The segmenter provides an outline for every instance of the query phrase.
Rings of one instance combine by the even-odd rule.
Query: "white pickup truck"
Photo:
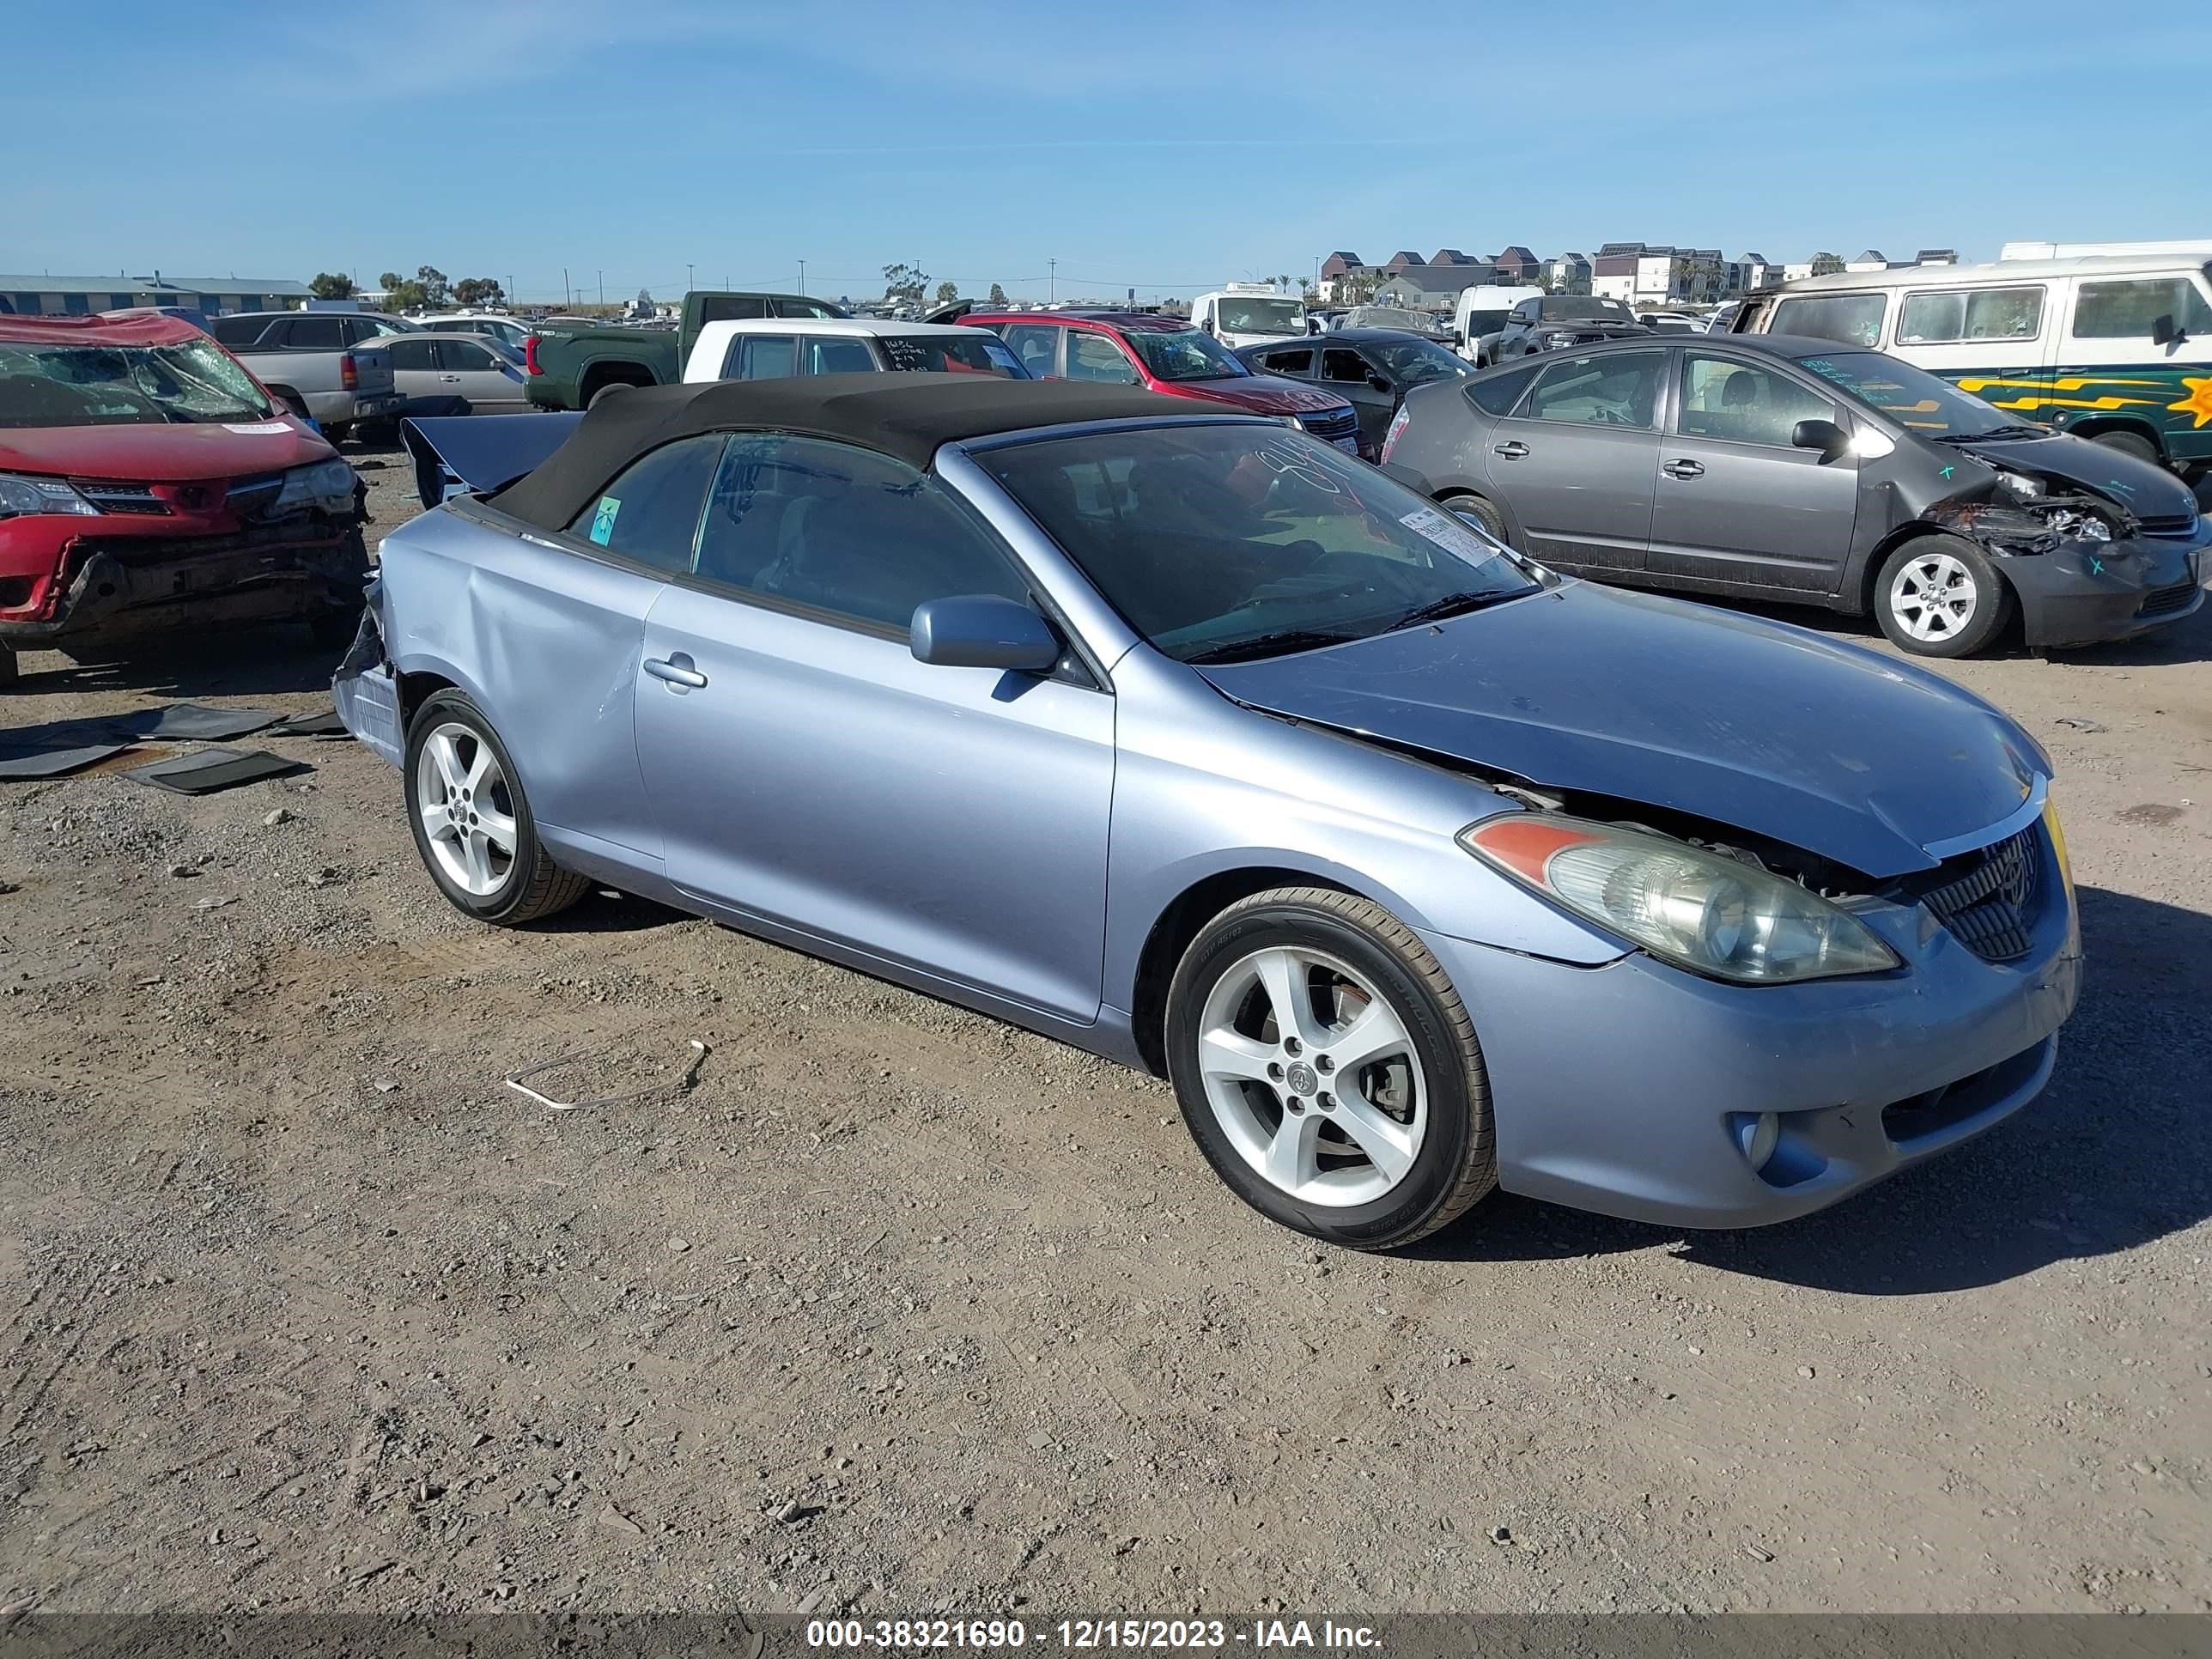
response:
[[[332,444],[343,442],[358,422],[397,418],[407,402],[397,389],[384,337],[406,329],[374,313],[301,311],[243,313],[216,319],[210,331],[272,393],[289,407],[313,418]]]

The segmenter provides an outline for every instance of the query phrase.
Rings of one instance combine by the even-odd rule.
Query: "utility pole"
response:
[[[568,268],[563,267],[564,310],[573,310],[573,291],[571,287]]]
[[[1056,300],[1056,258],[1048,258],[1048,305]]]
[[[506,304],[511,308],[517,303],[514,292],[514,276],[510,272],[505,293]]]
[[[693,264],[687,262],[687,281],[686,287],[688,294],[696,285],[694,276],[695,267]]]
[[[805,259],[802,258],[798,260],[799,291],[803,297],[806,293],[805,280]]]
[[[597,281],[599,301],[601,306],[605,307],[604,275],[603,270],[599,270],[597,273]]]

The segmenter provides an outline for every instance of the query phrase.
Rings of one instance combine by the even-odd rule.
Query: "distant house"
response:
[[[1567,252],[1545,262],[1541,269],[1541,284],[1551,292],[1567,295],[1587,295],[1592,292],[1592,265],[1590,260],[1579,252]]]
[[[1320,266],[1317,274],[1316,297],[1325,303],[1335,303],[1339,298],[1340,284],[1346,276],[1368,274],[1370,270],[1355,252],[1340,250],[1328,255]]]
[[[1890,268],[1891,263],[1881,251],[1869,249],[1863,252],[1856,258],[1845,261],[1845,271],[1856,273],[1883,270]]]
[[[1717,248],[1687,248],[1636,242],[1606,243],[1591,263],[1591,293],[1635,305],[1651,307],[1686,303],[1711,303],[1720,298],[1729,282],[1729,265]]]
[[[1395,276],[1410,269],[1420,267],[1426,263],[1418,252],[1407,250],[1400,250],[1381,268],[1387,276]]]
[[[1959,255],[1955,250],[1948,248],[1923,248],[1917,252],[1913,261],[1916,265],[1954,265],[1959,263]]]
[[[208,314],[296,308],[313,295],[307,284],[291,279],[219,277],[162,277],[158,272],[149,276],[101,277],[0,275],[0,313],[24,315],[89,315],[106,311],[156,306],[183,307]]]
[[[1498,282],[1519,285],[1534,285],[1541,279],[1542,264],[1529,248],[1520,245],[1511,245],[1501,251],[1491,262],[1496,270]]]

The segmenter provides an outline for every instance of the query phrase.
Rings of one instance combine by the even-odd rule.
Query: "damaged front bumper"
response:
[[[32,650],[57,644],[103,644],[207,623],[300,620],[357,604],[370,568],[359,526],[349,525],[307,540],[304,526],[210,537],[167,538],[142,536],[86,537],[63,548],[58,577],[16,613],[0,611],[0,645]]]
[[[2192,527],[2160,532],[2121,517],[2118,533],[2105,540],[2055,534],[2018,508],[1988,502],[1964,507],[1949,514],[1932,511],[1929,519],[1974,540],[1994,558],[2020,601],[2026,645],[2033,652],[2120,641],[2192,616],[2204,605],[2204,581],[2212,575],[2212,517],[2197,517]],[[2034,526],[2041,534],[2022,534],[2016,526]]]

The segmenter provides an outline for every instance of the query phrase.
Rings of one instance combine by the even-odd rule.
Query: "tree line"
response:
[[[396,271],[381,272],[379,280],[387,309],[397,311],[455,304],[466,307],[505,302],[507,296],[501,283],[491,277],[465,277],[453,282],[435,267],[425,264],[410,279]],[[353,280],[343,273],[319,272],[308,285],[317,299],[340,300],[357,297],[359,291]]]

